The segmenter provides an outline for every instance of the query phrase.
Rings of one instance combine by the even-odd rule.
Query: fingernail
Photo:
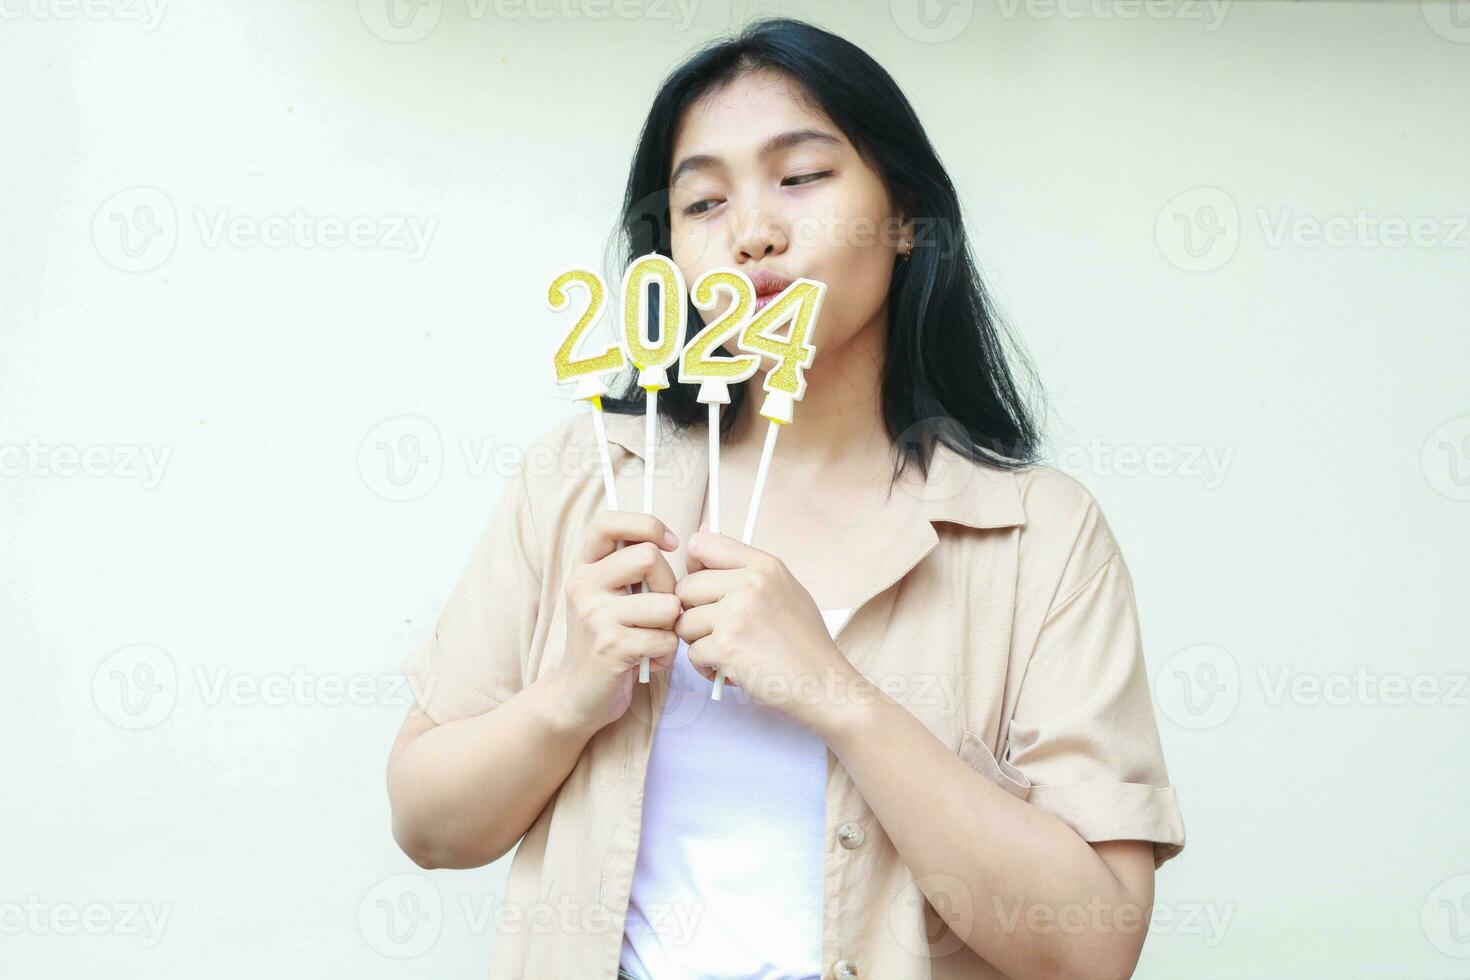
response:
[[[666,531],[664,537],[668,547],[671,548],[676,548],[678,545],[678,538],[670,531]]]

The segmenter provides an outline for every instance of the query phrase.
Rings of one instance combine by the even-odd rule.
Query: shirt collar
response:
[[[1026,518],[1014,472],[976,463],[940,442],[935,444],[927,476],[921,479],[909,470],[894,491],[917,493],[921,520],[959,524],[980,529],[1023,526]],[[685,464],[707,475],[708,445],[706,426],[698,425],[687,429],[660,423],[658,453],[694,454]],[[643,460],[645,415],[606,412],[604,419],[609,442]],[[701,494],[706,490],[703,476],[697,485]]]

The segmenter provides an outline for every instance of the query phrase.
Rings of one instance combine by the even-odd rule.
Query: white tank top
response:
[[[726,686],[721,702],[709,699],[710,683],[694,671],[681,640],[648,762],[639,850],[625,925],[620,966],[640,980],[736,980],[815,980],[820,976],[827,747],[820,737],[753,701],[746,691]],[[850,608],[822,612],[833,636],[851,612]]]

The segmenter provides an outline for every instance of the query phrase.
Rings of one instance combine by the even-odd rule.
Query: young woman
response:
[[[956,194],[913,110],[889,75],[858,48],[809,24],[775,19],[703,50],[669,76],[656,96],[635,155],[623,213],[624,260],[656,250],[677,262],[687,282],[721,265],[746,271],[765,300],[798,276],[828,284],[805,398],[781,436],[753,547],[709,531],[707,428],[692,385],[663,390],[655,516],[605,511],[592,427],[581,414],[555,427],[532,447],[431,637],[405,664],[423,694],[393,746],[388,774],[396,840],[424,868],[480,867],[519,844],[496,922],[492,978],[853,978],[1120,977],[1131,974],[1146,936],[1156,868],[1183,848],[1184,830],[1157,739],[1128,568],[1093,498],[1074,480],[1037,462],[1037,427],[970,255]],[[758,380],[737,387],[722,419],[722,528],[741,527],[764,435]],[[643,397],[632,384],[607,417],[620,501],[641,500]],[[708,698],[717,669],[729,677],[723,700]],[[652,657],[651,684],[635,682],[641,656]],[[690,333],[720,311],[691,310]]]

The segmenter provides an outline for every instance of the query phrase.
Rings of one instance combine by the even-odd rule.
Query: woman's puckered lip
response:
[[[755,290],[757,297],[767,297],[776,295],[792,284],[795,280],[769,270],[761,269],[749,274],[750,279]]]

